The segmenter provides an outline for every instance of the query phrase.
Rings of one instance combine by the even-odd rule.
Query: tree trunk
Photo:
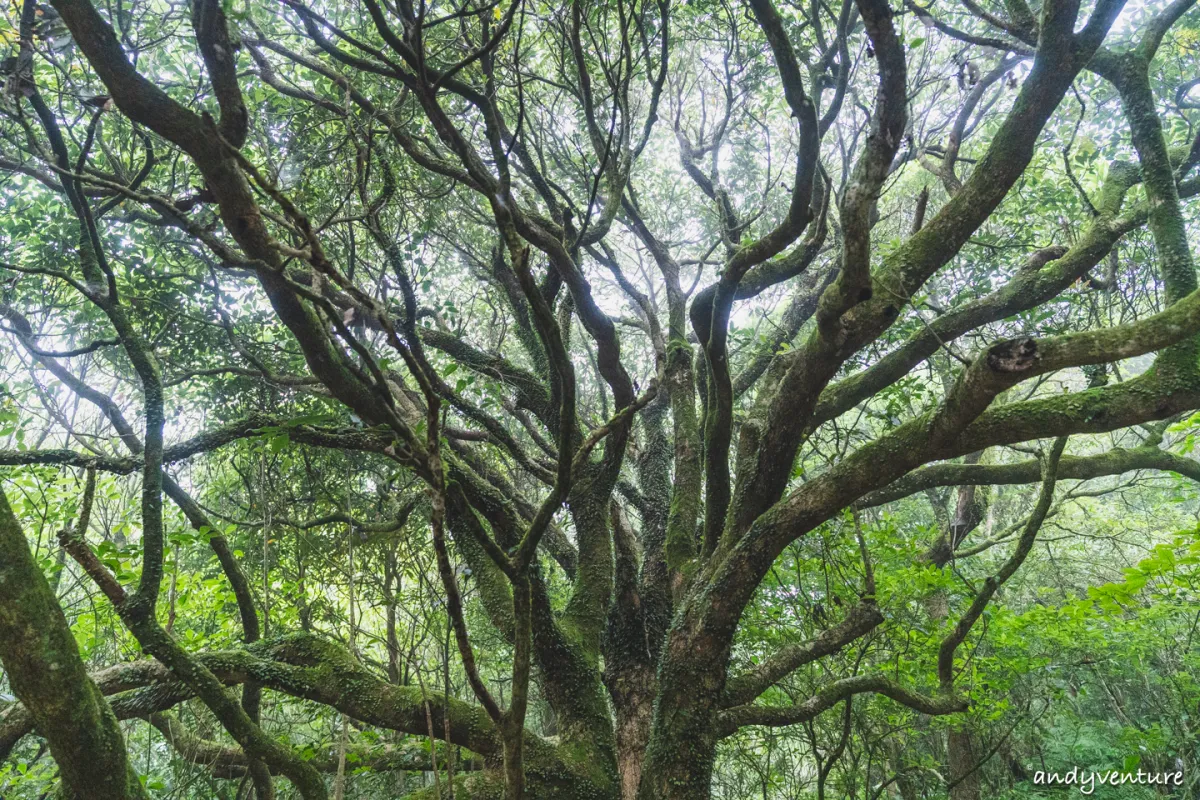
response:
[[[46,738],[67,790],[75,797],[97,800],[123,800],[147,797],[130,765],[117,719],[86,671],[69,626],[49,584],[31,554],[24,535],[4,493],[0,489],[0,659],[14,692],[29,711],[40,734]]]
[[[980,755],[977,751],[975,738],[967,727],[956,726],[950,730],[948,737],[948,773],[952,786],[949,794],[950,800],[981,800],[981,791],[980,772],[977,766]]]
[[[646,752],[638,798],[642,800],[708,800],[710,793],[712,772],[718,740],[715,723],[720,700],[725,686],[725,672],[730,648],[724,638],[702,626],[690,627],[686,619],[677,622],[668,638],[659,673],[660,692],[655,707],[650,737]]]
[[[628,686],[613,692],[616,717],[617,764],[620,783],[620,800],[636,800],[641,782],[644,761],[649,740],[653,713],[653,675],[647,674],[627,676]]]

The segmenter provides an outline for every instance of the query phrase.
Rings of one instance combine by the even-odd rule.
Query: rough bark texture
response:
[[[39,733],[47,740],[62,775],[65,788],[80,800],[125,800],[147,797],[129,763],[118,721],[84,667],[74,638],[51,588],[31,554],[23,532],[2,490],[0,490],[0,599],[0,661],[16,696],[22,701]]]
[[[967,727],[956,726],[948,732],[948,777],[953,786],[950,791],[950,800],[981,800],[981,781],[978,766],[982,756],[977,745],[976,738]]]
[[[164,384],[151,343],[104,263],[104,242],[53,111],[29,88],[81,229],[82,294],[105,313],[140,380],[147,429],[139,435],[111,400],[38,347],[33,329],[13,307],[0,306],[29,355],[102,413],[128,446],[128,459],[60,450],[0,453],[0,465],[70,464],[142,477],[143,569],[140,586],[129,595],[78,536],[71,549],[155,662],[111,668],[92,681],[6,502],[0,504],[0,569],[0,657],[22,703],[0,717],[0,756],[35,726],[49,741],[67,785],[102,800],[141,793],[125,759],[116,720],[147,716],[182,753],[255,778],[265,800],[273,773],[287,775],[306,798],[325,796],[319,772],[257,724],[257,687],[324,704],[365,724],[441,739],[481,757],[484,769],[454,778],[455,797],[586,800],[705,800],[720,741],[745,727],[800,725],[846,701],[847,735],[853,695],[875,693],[923,714],[959,714],[968,706],[955,685],[955,653],[999,584],[991,583],[941,648],[939,694],[929,697],[875,673],[834,678],[786,707],[760,702],[787,677],[864,639],[884,623],[863,543],[865,585],[857,604],[808,642],[783,647],[740,675],[729,669],[742,617],[785,548],[850,509],[866,509],[940,486],[960,487],[926,563],[944,567],[982,521],[987,484],[1036,483],[1045,464],[990,462],[986,448],[1068,434],[1109,432],[1200,407],[1200,299],[1180,199],[1200,192],[1168,148],[1148,75],[1159,41],[1191,3],[1176,0],[1130,51],[1116,56],[1100,47],[1123,2],[1098,0],[1083,20],[1079,0],[1044,0],[1036,17],[1020,2],[999,49],[1032,58],[1032,67],[969,174],[959,156],[967,120],[1010,61],[972,91],[938,173],[950,196],[935,210],[924,192],[910,236],[884,248],[875,238],[881,191],[902,163],[912,83],[892,4],[882,0],[845,1],[820,70],[798,55],[797,23],[766,0],[749,0],[745,24],[758,26],[798,134],[795,170],[778,221],[745,219],[717,173],[725,122],[703,143],[675,123],[685,172],[715,209],[717,278],[694,294],[681,285],[681,264],[639,203],[629,175],[654,123],[668,68],[670,4],[643,4],[633,25],[641,42],[621,42],[623,85],[595,89],[588,3],[574,3],[561,19],[567,88],[594,152],[566,171],[595,176],[583,220],[522,131],[526,110],[510,119],[494,53],[521,3],[482,10],[487,48],[447,68],[443,52],[427,52],[413,4],[365,2],[366,45],[289,0],[278,13],[308,50],[242,30],[262,83],[323,112],[352,139],[364,129],[473,201],[496,245],[485,272],[512,314],[521,365],[438,326],[417,328],[421,306],[397,243],[373,200],[345,213],[364,227],[395,276],[401,311],[363,289],[324,252],[336,236],[307,217],[241,150],[251,132],[231,22],[214,0],[193,2],[192,23],[219,120],[156,85],[99,8],[87,0],[52,0],[78,49],[122,113],[189,158],[228,237],[193,223],[178,206],[123,185],[105,187],[162,215],[158,222],[245,273],[296,344],[297,363],[312,373],[278,385],[316,387],[359,427],[322,428],[256,415],[164,449]],[[366,454],[406,469],[429,490],[434,546],[454,639],[477,705],[400,685],[392,575],[388,576],[390,682],[331,641],[304,633],[261,642],[248,583],[223,538],[212,542],[238,598],[247,646],[239,650],[192,655],[155,622],[163,561],[162,493],[174,499],[196,529],[210,527],[202,510],[161,467],[260,433],[284,425],[293,443]],[[1114,163],[1072,245],[1039,248],[996,290],[953,307],[861,370],[846,369],[904,316],[934,276],[961,255],[1031,165],[1040,136],[1083,69],[1091,69],[1117,86],[1140,165]],[[1165,301],[1161,311],[1117,327],[994,342],[945,372],[944,396],[895,425],[854,430],[853,445],[797,480],[797,455],[818,429],[898,383],[954,340],[1052,301],[1109,255],[1122,236],[1145,224],[1155,242]],[[599,306],[583,268],[587,255],[611,270],[651,343],[656,383],[641,397],[622,360],[616,324]],[[842,187],[822,164],[822,138],[839,115],[860,23],[874,96],[858,150],[845,159]],[[502,709],[479,674],[449,545],[470,571],[477,601],[514,652],[509,709]],[[735,304],[800,276],[777,333],[734,376],[727,339]],[[1141,469],[1169,470],[1200,480],[1197,465],[1152,443],[1060,460],[1062,439],[1052,459],[1060,477],[1083,479]],[[1146,372],[1115,385],[999,403],[1024,380],[1161,352]],[[619,219],[661,271],[668,318],[664,331],[652,298],[626,278],[605,234]],[[511,393],[513,420],[503,423],[450,387],[424,354],[426,346]],[[953,727],[948,744],[953,800],[978,800],[981,789],[970,732]],[[587,335],[602,419],[582,422],[569,338],[577,323]],[[206,704],[242,749],[194,738],[164,711],[190,697]],[[553,738],[524,729],[530,682],[554,714]],[[552,583],[539,572],[538,547],[562,566],[567,580]],[[265,53],[305,72],[305,81],[280,81]],[[384,342],[404,363],[401,377],[370,349]],[[823,272],[813,268],[832,229],[839,239]],[[649,78],[648,104],[627,83],[639,70]],[[1123,210],[1125,195],[1142,182],[1147,200]],[[403,754],[374,752],[380,764],[412,765]],[[928,616],[949,615],[951,598],[939,594]],[[366,325],[379,339],[366,345],[349,326]],[[480,430],[438,426],[455,415]],[[1051,475],[1038,507],[1044,516],[1054,489]],[[574,537],[554,524],[565,506]],[[455,24],[468,31],[474,12],[464,9]],[[650,57],[655,35],[663,45],[657,69]],[[225,691],[246,685],[243,707]],[[360,530],[395,532],[379,521]]]

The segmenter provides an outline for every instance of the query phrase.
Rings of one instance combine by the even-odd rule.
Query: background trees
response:
[[[1053,764],[1190,765],[1194,602],[1191,480],[1200,303],[1192,254],[1197,75],[1194,3],[895,6],[876,0],[832,4],[604,3],[122,4],[65,0],[10,9],[1,153],[4,183],[4,491],[71,624],[90,678],[77,669],[70,690],[95,698],[111,775],[127,774],[109,714],[123,721],[129,759],[150,794],[517,797],[980,796]],[[33,732],[57,755],[67,746],[8,658],[48,658],[31,641],[2,651],[14,695],[0,717],[7,791],[36,795],[59,779]],[[46,633],[62,623],[52,607],[1,594],[6,616]]]

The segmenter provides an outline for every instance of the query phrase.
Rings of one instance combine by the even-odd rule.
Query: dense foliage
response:
[[[1200,789],[1200,496],[1200,301],[1195,268],[1200,155],[1200,19],[1193,0],[829,0],[418,0],[104,0],[13,0],[0,18],[0,519],[0,798],[555,798],[609,800],[1052,797],[1037,773],[1116,770],[1180,774],[1179,785],[1097,787],[1095,797],[1192,796]]]

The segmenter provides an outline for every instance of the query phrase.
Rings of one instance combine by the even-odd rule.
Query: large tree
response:
[[[89,543],[86,519],[61,541],[151,661],[115,666],[69,689],[112,698],[93,709],[97,739],[119,718],[147,717],[174,746],[273,797],[278,774],[305,800],[343,791],[348,722],[445,741],[425,755],[435,773],[459,751],[480,759],[429,791],[461,797],[708,798],[720,742],[748,728],[804,725],[858,697],[876,695],[926,716],[961,715],[979,691],[962,664],[988,606],[1030,555],[1060,482],[1155,469],[1197,476],[1195,462],[1163,449],[1165,423],[1200,407],[1200,307],[1187,206],[1199,191],[1194,0],[1126,6],[1123,0],[963,2],[961,9],[874,0],[815,3],[445,1],[116,3],[26,0],[11,21],[0,142],[5,331],[15,347],[3,365],[46,415],[38,445],[0,451],[0,463],[137,476],[137,564],[123,565]],[[873,564],[886,556],[862,517],[923,491],[936,511],[914,561],[934,572],[998,544],[1010,550],[969,588],[929,596],[923,670],[896,670],[879,642],[905,626],[880,599]],[[423,549],[466,695],[437,694],[402,668],[396,623],[399,541]],[[174,633],[162,594],[180,547],[211,546],[234,598],[244,647],[195,650]],[[272,530],[323,530],[349,525],[349,619],[315,624],[304,556],[297,550],[287,592],[271,583]],[[263,723],[263,691],[325,704],[343,715],[341,755],[326,765]],[[744,644],[746,615],[769,581],[772,591],[805,595],[805,638],[768,648]],[[791,548],[819,530],[842,536],[838,589],[794,557],[795,581],[771,576]],[[17,704],[0,719],[5,749],[35,726],[57,756],[72,744],[12,675]],[[355,574],[382,572],[386,664],[370,657]],[[1034,485],[998,541],[974,543],[992,485]],[[979,793],[971,731],[949,733],[950,785],[960,798]],[[249,442],[267,442],[241,486],[200,467]],[[198,739],[169,710],[195,697],[237,746]],[[258,562],[221,535],[219,514],[262,536]],[[0,591],[0,616],[61,617],[54,608]],[[362,756],[382,768],[417,768],[394,748]],[[267,499],[268,471],[293,489],[283,504]],[[168,499],[198,535],[180,539]],[[267,465],[268,455],[297,450],[301,461]],[[110,752],[112,774],[127,775],[124,753]],[[240,511],[219,499],[245,490]]]

